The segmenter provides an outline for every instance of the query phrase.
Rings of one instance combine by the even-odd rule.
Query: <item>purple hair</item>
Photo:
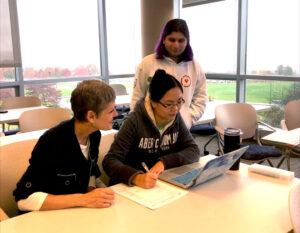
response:
[[[163,42],[166,37],[167,36],[173,32],[181,32],[187,39],[187,43],[186,47],[184,51],[181,55],[179,59],[181,61],[189,61],[193,60],[193,53],[192,49],[190,45],[190,39],[189,30],[186,21],[182,19],[173,19],[169,21],[168,21],[164,27],[162,31],[158,42],[155,49],[157,59],[163,59],[167,52],[163,43]]]

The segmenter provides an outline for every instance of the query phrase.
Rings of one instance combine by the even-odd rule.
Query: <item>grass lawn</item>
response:
[[[257,81],[251,80],[253,81],[247,81],[246,88],[246,101],[254,103],[270,103],[275,100],[281,100],[285,97],[292,87],[294,83],[279,81]],[[236,94],[236,82],[232,81],[214,82],[210,82],[208,79],[207,87],[208,91],[208,95],[214,99],[223,100],[229,100],[234,101]]]

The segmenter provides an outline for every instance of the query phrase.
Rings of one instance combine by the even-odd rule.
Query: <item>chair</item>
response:
[[[67,109],[63,108],[43,108],[41,109],[37,109],[26,111],[22,113],[19,119],[20,132],[23,133],[23,132],[27,132],[50,128],[56,125],[65,120],[67,120],[71,118],[71,111]]]
[[[8,110],[8,109],[23,108],[30,107],[41,106],[41,101],[38,97],[34,96],[20,96],[16,97],[10,97],[2,100],[1,109]],[[8,124],[8,128],[10,125],[14,125],[18,126],[20,124],[17,122],[12,122]],[[3,123],[2,127],[4,132],[5,127]]]
[[[6,213],[1,209],[3,208],[0,208],[0,222],[5,220],[8,219],[9,219],[9,218]]]
[[[114,90],[116,95],[128,95],[126,87],[122,84],[110,84],[110,85]]]
[[[285,119],[281,120],[281,125],[282,129],[287,130],[292,130],[298,128],[300,128],[300,99],[298,100],[293,100],[287,103],[285,107],[284,114],[284,118]],[[285,150],[286,157],[288,170],[290,170],[290,158],[300,158],[300,146],[297,146],[297,147],[290,149]],[[280,166],[284,159],[284,158],[280,161],[279,166]]]
[[[200,124],[196,125],[193,125],[190,130],[191,133],[194,138],[195,138],[198,136],[211,136],[209,140],[205,143],[203,147],[203,151],[204,155],[208,155],[210,153],[207,149],[207,147],[211,141],[217,138],[216,131],[213,125],[209,124]]]
[[[100,178],[103,182],[104,184],[108,186],[109,181],[109,177],[108,176],[103,169],[102,164],[102,162],[105,156],[108,152],[112,143],[113,143],[115,136],[117,132],[116,130],[113,130],[109,131],[100,132],[102,133],[101,142],[100,140],[99,150],[98,165],[100,169],[101,173],[101,177]]]
[[[218,143],[219,149],[223,154],[223,141],[224,129],[229,128],[236,128],[242,131],[241,139],[243,144],[249,145],[249,149],[244,153],[241,159],[251,162],[261,163],[266,160],[269,164],[269,165],[273,167],[273,163],[269,160],[272,158],[278,158],[282,156],[281,151],[273,146],[268,146],[262,145],[260,141],[260,137],[258,129],[258,125],[261,124],[268,127],[273,130],[273,128],[262,122],[257,122],[257,118],[255,109],[249,104],[243,103],[231,103],[217,106],[215,110],[215,127],[218,133]]]
[[[119,130],[119,128],[120,128],[125,116],[129,113],[130,109],[131,108],[127,105],[120,105],[116,106],[116,111],[118,112],[118,116],[114,117],[113,124],[113,129]],[[128,95],[126,87],[122,84],[110,84],[110,85],[114,90],[117,96],[120,95]]]
[[[291,222],[293,226],[293,230],[290,232],[299,233],[300,233],[300,183],[296,183],[291,189],[289,195],[289,210]]]
[[[41,106],[41,101],[38,97],[32,96],[22,96],[18,97],[10,97],[2,100],[1,110],[2,109],[6,109],[23,108],[28,107]]]
[[[289,130],[295,129],[300,127],[300,99],[298,100],[293,100],[287,103],[285,107],[284,115],[284,119],[281,121],[281,125],[282,129]]]
[[[0,147],[1,152],[0,161],[0,206],[3,210],[9,217],[13,217],[17,215],[18,211],[17,205],[13,195],[13,191],[16,187],[17,183],[27,168],[32,151],[38,139],[32,139],[30,140],[26,140],[20,141],[13,143],[7,144]]]

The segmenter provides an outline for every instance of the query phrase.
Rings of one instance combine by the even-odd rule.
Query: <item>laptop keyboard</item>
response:
[[[198,169],[195,169],[191,171],[185,173],[179,176],[173,178],[172,180],[176,182],[180,183],[184,185],[189,184],[197,175],[198,177],[199,171],[200,173],[201,168],[196,168]]]

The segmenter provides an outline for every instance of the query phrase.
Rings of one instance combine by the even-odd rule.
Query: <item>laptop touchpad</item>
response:
[[[194,170],[194,166],[187,165],[189,166],[182,166],[177,168],[173,171],[172,172],[172,173],[177,174],[183,174],[192,170],[193,168]]]

